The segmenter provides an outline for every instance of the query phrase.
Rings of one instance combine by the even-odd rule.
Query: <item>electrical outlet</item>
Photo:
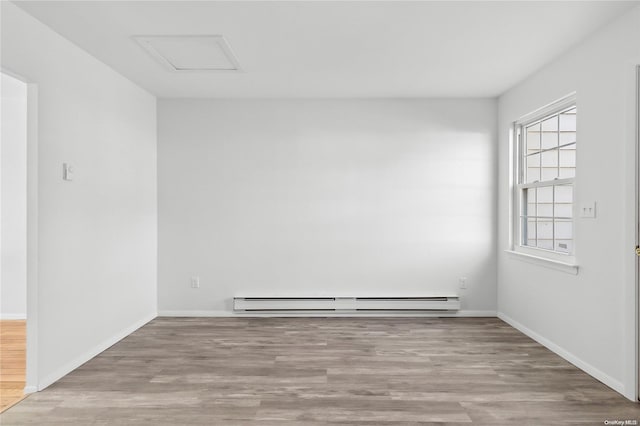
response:
[[[196,276],[195,277],[191,277],[191,288],[200,288],[200,278]]]
[[[73,181],[74,173],[74,167],[67,163],[63,163],[63,180],[68,181]]]
[[[467,289],[467,278],[465,277],[460,277],[459,280],[459,288],[462,289]]]

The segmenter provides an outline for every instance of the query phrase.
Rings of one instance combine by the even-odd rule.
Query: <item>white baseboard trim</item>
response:
[[[82,354],[78,356],[39,381],[37,391],[43,390],[63,377],[93,358],[102,352],[115,344],[155,318],[157,315],[154,313],[145,317],[141,320],[115,334],[101,343],[91,348]]]
[[[16,314],[8,313],[4,313],[0,314],[0,320],[26,320],[27,316],[26,317],[26,313],[14,313]]]
[[[496,311],[471,310],[465,310],[449,313],[444,312],[440,313],[428,312],[378,312],[374,313],[352,312],[339,313],[333,312],[316,313],[304,312],[240,312],[209,310],[166,310],[157,312],[159,317],[235,317],[239,318],[254,317],[497,317]]]
[[[497,317],[497,312],[488,310],[487,311],[481,310],[460,310],[456,316],[459,317],[493,317],[493,318]]]
[[[37,392],[38,390],[36,386],[25,386],[23,390],[23,391],[25,394],[29,394]]]
[[[501,312],[496,315],[502,320],[508,324],[547,348],[575,366],[611,388],[617,392],[624,395],[625,387],[623,383],[615,379],[561,347]]]
[[[228,311],[208,310],[162,310],[158,312],[158,317],[231,317],[235,316],[232,312]]]

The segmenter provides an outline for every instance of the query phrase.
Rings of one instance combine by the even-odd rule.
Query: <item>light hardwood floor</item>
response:
[[[492,318],[427,319],[423,318],[158,318],[46,389],[27,398],[0,416],[2,426],[37,425],[254,425],[275,426],[300,425],[526,425],[539,426],[565,424],[602,425],[605,420],[640,420],[640,406],[626,399],[498,319]]]
[[[25,384],[26,342],[26,321],[22,320],[2,320],[0,323],[0,412],[2,412],[16,403],[24,397],[23,392]]]

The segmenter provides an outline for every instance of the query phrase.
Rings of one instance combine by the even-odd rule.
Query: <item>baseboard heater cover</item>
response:
[[[277,311],[282,312],[293,311],[297,312],[304,311],[322,311],[333,312],[356,311],[446,311],[456,311],[460,309],[460,301],[458,296],[436,296],[432,297],[234,297],[234,312],[264,312]]]

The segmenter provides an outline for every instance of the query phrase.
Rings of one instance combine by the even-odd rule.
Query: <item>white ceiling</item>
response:
[[[491,97],[499,95],[609,21],[639,4],[631,1],[507,2],[457,1],[436,2],[366,1],[256,1],[159,1],[130,2],[126,1],[20,1],[15,4],[158,97],[358,97]],[[131,36],[138,35],[196,35],[222,34],[235,52],[243,73],[172,73],[148,55]]]

